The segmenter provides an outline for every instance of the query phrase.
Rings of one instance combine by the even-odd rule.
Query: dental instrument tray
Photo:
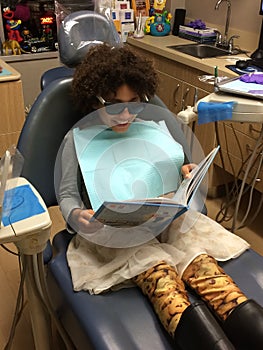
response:
[[[263,72],[256,72],[254,73],[250,73],[239,76],[234,78],[226,79],[222,81],[215,84],[217,90],[222,92],[236,95],[240,95],[248,97],[248,98],[263,99]]]

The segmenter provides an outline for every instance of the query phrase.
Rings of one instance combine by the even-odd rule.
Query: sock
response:
[[[225,320],[235,307],[247,300],[247,298],[233,281],[231,277],[227,275],[214,258],[205,254],[202,254],[193,260],[188,266],[184,272],[182,278],[185,283],[195,290],[196,293],[200,295],[202,299],[208,303],[208,304],[221,319]]]
[[[163,260],[156,265],[148,270],[136,276],[133,280],[141,289],[144,294],[147,295],[153,306],[155,311],[166,330],[173,336],[180,319],[183,312],[190,304],[183,281],[179,277],[174,267],[166,264]]]

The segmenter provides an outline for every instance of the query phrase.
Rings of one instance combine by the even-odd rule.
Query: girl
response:
[[[238,256],[249,247],[247,243],[204,215],[191,212],[195,219],[186,232],[182,233],[180,227],[187,218],[183,215],[174,221],[162,232],[155,237],[133,245],[113,246],[111,239],[114,235],[114,229],[104,226],[93,218],[89,208],[91,203],[94,210],[97,202],[108,199],[109,191],[118,193],[126,188],[135,175],[139,183],[147,183],[151,195],[156,189],[150,186],[157,178],[149,180],[158,165],[160,170],[171,168],[173,172],[163,184],[165,191],[158,194],[167,193],[169,188],[169,179],[174,179],[173,190],[176,190],[177,182],[175,177],[182,173],[184,177],[189,176],[193,165],[185,163],[185,158],[182,146],[170,138],[159,144],[159,150],[165,155],[168,151],[172,154],[158,163],[150,151],[141,149],[140,164],[129,161],[138,155],[136,151],[138,141],[149,146],[148,130],[153,130],[152,139],[161,140],[163,133],[159,127],[136,119],[138,113],[142,114],[147,101],[155,94],[157,86],[157,75],[152,63],[136,54],[126,47],[110,47],[106,45],[98,45],[89,51],[84,61],[77,67],[72,84],[72,93],[77,107],[86,114],[92,113],[66,135],[61,154],[61,177],[58,189],[58,199],[61,210],[71,232],[77,232],[69,245],[67,257],[75,290],[85,290],[97,294],[132,283],[138,286],[151,302],[164,327],[174,339],[176,345],[183,349],[260,349],[263,342],[263,309],[253,301],[248,299],[229,276],[217,265],[217,260],[226,260]],[[184,286],[189,286],[205,301],[209,308],[201,301],[191,304]],[[121,166],[121,162],[127,160],[126,168],[116,172],[114,186],[110,186],[112,170]],[[153,169],[145,175],[145,169],[150,163]],[[118,160],[120,152],[127,155],[126,159]],[[96,239],[103,236],[104,244]],[[141,227],[133,229],[140,233]],[[218,323],[211,313],[217,317]]]

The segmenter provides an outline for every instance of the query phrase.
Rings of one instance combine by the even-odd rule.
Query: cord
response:
[[[251,187],[249,199],[248,203],[247,210],[240,224],[239,224],[237,229],[243,228],[245,226],[244,223],[246,222],[248,215],[250,212],[252,204],[253,196],[253,192],[255,185],[257,181],[258,176],[262,165],[262,161],[263,153],[261,150],[260,154],[261,154],[258,167],[253,180]]]
[[[22,269],[21,265],[21,261],[19,261],[20,271],[21,272],[22,270],[21,276],[18,293],[16,306],[12,324],[7,344],[5,345],[4,350],[10,350],[14,339],[16,327],[18,323],[21,318],[22,312],[25,306],[24,301],[24,284],[27,271],[27,264],[24,264]]]
[[[19,256],[19,253],[17,253],[13,251],[8,248],[3,244],[0,245],[0,246],[9,253],[15,255],[15,256]]]
[[[251,210],[253,196],[256,184],[258,181],[258,176],[261,169],[263,160],[262,152],[263,125],[262,127],[254,149],[250,155],[245,159],[244,159],[240,142],[232,123],[229,125],[233,133],[239,152],[241,160],[241,165],[236,173],[230,157],[230,149],[227,135],[225,122],[223,125],[224,138],[226,143],[226,154],[228,158],[228,162],[231,168],[231,171],[234,177],[233,184],[231,188],[225,182],[226,200],[221,205],[220,209],[216,216],[215,220],[220,223],[225,222],[230,222],[232,219],[232,224],[230,229],[232,232],[243,227],[249,223],[250,223],[255,219],[261,208],[263,203],[263,194],[261,198],[259,205],[251,218],[248,221],[248,217]],[[236,226],[238,211],[243,196],[249,192],[249,198],[245,214],[240,224]],[[220,145],[220,141],[218,125],[216,121],[215,126],[215,131],[217,141]],[[222,163],[222,167],[226,170],[223,154],[221,148],[219,151],[220,159]],[[256,170],[250,181],[247,181],[249,173],[254,166]],[[246,168],[241,185],[239,180],[246,165]],[[233,206],[235,207],[233,211]]]
[[[260,154],[258,153],[261,146],[261,144],[263,136],[263,128],[262,126],[260,134],[257,140],[256,144],[252,153],[249,158],[247,167],[246,168],[242,183],[241,185],[240,192],[237,199],[236,208],[234,214],[232,227],[231,231],[234,232],[236,226],[238,210],[236,209],[240,207],[240,204],[243,192],[245,185],[246,180],[248,177],[249,172],[252,168],[253,163],[254,161],[254,165],[257,158]],[[252,184],[256,182],[253,181],[251,186],[252,192],[254,189],[254,184]],[[254,176],[254,180],[258,178]]]
[[[43,260],[43,254],[42,252],[38,254],[37,255],[37,266],[41,288],[43,295],[43,299],[50,315],[51,315],[54,322],[60,335],[63,340],[65,345],[68,350],[75,349],[75,347],[66,331],[65,330],[58,319],[58,317],[52,305],[48,291],[45,274]]]
[[[228,139],[226,135],[226,126],[224,122],[223,125],[224,137],[226,144],[226,155],[227,155],[232,172],[234,175],[234,180],[231,190],[229,187],[227,183],[225,182],[226,201],[221,203],[221,207],[217,215],[216,216],[215,220],[220,223],[225,222],[232,220],[233,214],[229,214],[229,212],[232,208],[232,204],[236,201],[236,196],[239,191],[238,179],[236,175],[235,177],[235,172],[231,162],[229,148],[228,143]],[[221,147],[219,150],[220,160],[221,160],[223,169],[227,169],[226,168],[222,151]],[[216,121],[215,125],[215,129],[216,139],[217,139],[219,144],[220,144],[219,139],[219,133],[218,124]],[[240,144],[237,138],[236,137],[238,147],[240,150]],[[219,219],[220,215],[222,215],[221,219]],[[237,136],[236,135],[234,131],[235,137]]]

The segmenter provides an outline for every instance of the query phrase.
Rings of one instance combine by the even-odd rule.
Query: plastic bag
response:
[[[16,180],[21,174],[24,162],[23,156],[21,154],[16,148],[17,147],[13,146],[8,149],[2,157],[0,163],[0,224],[3,213],[6,215],[11,209],[12,197],[6,195],[8,190],[10,186],[13,187],[15,186]],[[3,206],[4,200],[5,196],[5,206]]]
[[[112,46],[118,45],[121,43],[119,34],[118,33],[111,18],[111,1],[107,0],[101,0],[94,3],[92,1],[88,1],[75,3],[61,2],[55,1],[55,10],[58,32],[58,37],[59,53],[61,62],[70,67],[74,67],[82,61],[90,47],[102,43],[107,43]]]

